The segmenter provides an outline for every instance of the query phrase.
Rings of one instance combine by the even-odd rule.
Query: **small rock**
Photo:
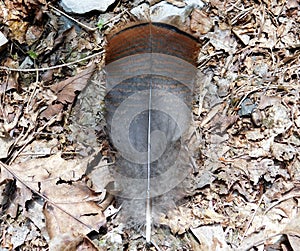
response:
[[[265,63],[260,63],[256,65],[255,65],[254,69],[254,73],[259,76],[262,77],[268,76],[268,68],[269,68],[267,64]]]
[[[133,9],[129,12],[133,15],[139,20],[145,20],[149,19],[148,11],[149,9],[149,5],[145,3],[144,4],[138,5],[138,6],[133,8]]]
[[[200,189],[204,187],[212,184],[212,183],[215,179],[214,175],[209,171],[206,171],[204,170],[199,177],[199,179],[197,179],[196,184],[197,189]]]
[[[82,1],[74,0],[61,0],[60,4],[63,9],[67,12],[69,12],[79,14],[83,14],[95,10],[103,12],[106,11],[109,6],[113,4],[116,0],[86,0]]]
[[[31,68],[32,67],[34,63],[33,62],[29,56],[27,56],[20,66],[21,69]]]
[[[159,3],[152,6],[151,6],[150,10],[151,20],[155,22],[164,22],[171,23],[174,19],[178,20],[178,22],[184,23],[187,16],[189,16],[191,12],[194,8],[200,8],[204,6],[204,3],[200,0],[185,0],[184,3],[186,4],[184,8],[180,7],[180,8],[164,1],[160,2]]]
[[[4,34],[1,32],[0,33],[0,51],[7,45],[8,41]]]
[[[244,100],[241,104],[241,108],[238,112],[239,115],[242,116],[247,116],[251,114],[254,110],[256,107],[256,106],[252,101],[252,100],[248,98]]]
[[[218,90],[218,94],[220,97],[224,97],[228,95],[228,91],[230,86],[231,81],[228,79],[220,78],[222,79],[216,79],[217,81]]]
[[[262,125],[263,117],[264,119],[263,114],[259,109],[254,109],[252,113],[251,114],[251,118],[255,126],[259,127]]]

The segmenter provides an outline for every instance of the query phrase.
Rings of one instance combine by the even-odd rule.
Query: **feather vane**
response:
[[[133,220],[133,224],[146,224],[146,241],[150,243],[152,223],[157,221],[159,213],[170,208],[170,192],[188,175],[188,155],[185,146],[185,134],[189,127],[191,119],[191,106],[194,82],[196,74],[196,58],[199,47],[197,41],[191,36],[170,25],[159,23],[144,23],[131,26],[111,36],[108,41],[106,61],[106,77],[107,85],[106,106],[107,112],[106,117],[108,130],[112,143],[118,151],[118,156],[113,170],[117,188],[117,196],[124,199],[123,209],[127,212],[127,223]]]

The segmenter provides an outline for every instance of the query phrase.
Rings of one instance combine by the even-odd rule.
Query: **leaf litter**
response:
[[[152,250],[297,250],[299,243],[299,186],[300,160],[298,155],[300,143],[299,92],[299,14],[300,8],[299,1],[214,1],[205,1],[204,7],[190,11],[190,29],[203,45],[198,57],[200,78],[196,87],[193,111],[196,128],[193,133],[194,155],[192,160],[193,170],[193,184],[184,203],[178,204],[175,210],[162,216],[161,227],[155,230]],[[82,249],[95,250],[140,250],[144,248],[143,236],[127,229],[117,219],[118,211],[105,189],[113,180],[106,168],[115,158],[104,129],[103,114],[103,73],[94,74],[103,64],[103,56],[99,54],[88,60],[80,60],[102,50],[105,35],[115,25],[130,19],[129,11],[143,3],[121,1],[119,5],[103,14],[95,13],[74,17],[78,24],[57,12],[44,1],[23,1],[16,0],[0,2],[0,30],[9,41],[8,46],[1,52],[0,93],[1,222],[1,248],[5,250],[19,249],[24,250],[78,250]],[[105,20],[99,29],[86,32],[79,23],[95,26],[109,15],[112,21]],[[186,1],[167,1],[181,9],[186,5]],[[25,71],[29,68],[44,68],[44,71]],[[163,1],[152,1],[152,6]]]

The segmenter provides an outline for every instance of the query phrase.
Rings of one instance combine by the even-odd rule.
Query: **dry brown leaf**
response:
[[[19,225],[21,226],[13,227],[11,226],[6,229],[6,238],[4,239],[8,238],[7,242],[8,241],[10,245],[10,247],[11,249],[16,250],[22,246],[25,242],[30,231],[30,227],[29,229],[28,226],[24,225]],[[1,246],[3,247],[2,244]]]
[[[296,250],[299,248],[300,242],[300,215],[299,213],[292,219],[291,219],[290,223],[286,225],[287,226],[283,229],[282,233],[287,235],[290,243],[292,247]]]
[[[92,64],[82,71],[75,76],[71,77],[52,86],[51,89],[53,91],[57,94],[57,101],[62,103],[65,104],[69,103],[73,103],[74,100],[76,96],[76,92],[78,91],[82,91],[85,87],[87,85],[88,81],[94,72],[96,66],[93,62]]]
[[[0,85],[0,93],[4,93],[11,90],[18,90],[19,86],[18,81],[19,74],[17,73],[13,73],[8,76],[6,81],[1,84]]]
[[[43,206],[44,202],[42,198],[36,199],[36,198],[27,203],[26,206],[26,210],[23,211],[23,215],[33,223],[38,229],[45,239],[49,239],[49,234],[48,236],[47,230],[45,224],[45,217],[43,213]]]
[[[229,116],[225,116],[220,113],[218,113],[208,124],[207,126],[215,131],[216,130],[221,133],[223,133],[239,119],[239,116],[237,115]]]
[[[32,199],[32,191],[26,187],[26,186],[19,182],[17,182],[16,185],[16,190],[14,194],[13,199],[10,204],[8,209],[7,209],[6,213],[10,215],[14,218],[18,216],[17,215],[19,211],[19,206],[22,206],[20,207],[25,208],[26,204],[26,202]]]
[[[270,153],[271,145],[274,141],[274,137],[268,137],[270,138],[265,138],[265,139],[260,141],[256,144],[252,146],[249,150],[250,150],[248,153],[250,157],[256,158],[261,157],[269,157]]]
[[[166,0],[167,2],[175,6],[180,8],[186,6],[186,3],[182,0]]]
[[[224,105],[222,104],[217,104],[217,105],[213,107],[202,121],[200,127],[208,127],[213,126],[210,124],[212,124],[211,120],[213,120],[215,116],[219,113],[224,109]]]
[[[94,244],[92,240],[90,240],[86,235],[85,237],[84,235],[83,240],[80,244],[80,245],[77,246],[77,250],[75,251],[87,251],[85,250],[94,251],[99,251],[100,249]]]
[[[259,104],[258,105],[258,109],[262,109],[262,110],[268,107],[276,104],[280,104],[281,100],[282,99],[278,96],[271,96],[261,95]]]
[[[208,15],[208,14],[203,11],[202,10],[194,9],[192,13],[191,14],[191,30],[197,32],[198,32],[201,34],[207,34],[212,28],[213,27],[213,23],[211,19]]]
[[[18,215],[19,211],[19,204],[22,208],[26,208],[25,207],[26,202],[32,198],[32,191],[31,191],[23,184],[18,181],[15,181],[14,177],[12,175],[8,170],[4,168],[5,166],[1,164],[0,167],[0,184],[2,189],[2,194],[0,195],[1,203],[0,207],[2,211],[14,218]]]
[[[291,234],[288,234],[287,236],[290,244],[293,249],[293,250],[297,250],[300,246],[300,239],[299,234],[295,235]]]
[[[242,30],[235,28],[232,29],[232,30],[235,35],[241,40],[244,45],[248,45],[250,41],[250,36],[246,34],[243,33],[246,33]]]
[[[201,216],[205,224],[223,223],[223,224],[228,222],[228,218],[223,215],[216,212],[212,209],[205,209],[207,210],[203,210],[203,213],[202,211]]]
[[[226,8],[226,4],[223,4],[225,3],[219,0],[210,0],[210,4],[217,9],[221,11],[222,11]]]
[[[271,19],[266,19],[264,23],[262,28],[262,32],[263,32],[261,36],[258,40],[259,44],[259,47],[264,48],[273,48],[277,43],[277,30]]]
[[[2,212],[4,212],[9,215],[13,218],[17,217],[17,216],[19,212],[19,205],[25,208],[25,203],[32,198],[32,192],[25,186],[21,183],[20,182],[16,182],[10,172],[9,172],[2,166],[0,170],[0,183],[2,191],[1,195],[0,196],[1,202],[0,207]]]
[[[265,210],[265,213],[269,212],[270,210],[283,202],[296,198],[300,197],[300,192],[299,185],[295,185],[291,183],[283,182],[276,182],[273,190],[269,191],[269,197],[273,200],[278,200],[274,202]],[[290,211],[291,210],[294,208],[290,205],[292,205],[296,202],[295,201],[294,199],[291,204],[291,202],[289,202],[287,207]],[[273,193],[273,194],[270,193],[274,192]]]
[[[10,168],[19,178],[35,191],[40,193],[51,201],[46,204],[44,211],[47,222],[47,229],[51,238],[64,233],[76,233],[84,235],[93,230],[98,230],[106,221],[105,217],[97,203],[99,200],[99,195],[91,191],[85,182],[78,181],[85,173],[89,159],[71,160],[66,161],[58,155],[54,155],[48,158],[38,159],[34,159],[18,164],[12,165]],[[25,208],[24,204],[29,198],[22,193],[14,203],[16,205],[22,204]],[[19,191],[26,191],[29,189],[25,188]]]
[[[193,218],[191,209],[183,208],[184,207],[179,207],[179,210],[173,210],[169,212],[167,217],[163,218],[160,219],[160,224],[166,225],[169,226],[173,234],[177,234],[175,233],[181,234],[185,233],[187,229],[189,229],[192,224],[192,220]]]
[[[19,85],[18,81],[19,77],[19,73],[17,72],[12,72],[6,77],[8,78],[1,83],[0,84],[0,93],[5,93],[6,91],[15,90],[19,90]],[[10,58],[7,58],[4,63],[4,66],[14,68],[18,68],[18,62]]]
[[[64,107],[63,104],[59,103],[57,104],[52,104],[50,105],[40,114],[40,118],[49,120],[56,115],[59,117],[59,116],[62,112]],[[59,119],[58,120],[59,122]]]
[[[110,170],[106,164],[107,164],[107,161],[100,161],[99,165],[101,165],[99,167],[95,167],[92,171],[92,172],[88,174],[89,179],[92,181],[92,185],[91,189],[95,192],[105,192],[105,188],[109,183],[113,181],[113,178],[111,173]]]
[[[52,187],[52,189],[48,189],[44,194],[56,205],[60,207],[60,209],[47,202],[44,208],[44,212],[46,219],[48,233],[51,239],[65,233],[70,233],[86,235],[93,230],[98,231],[101,226],[107,221],[100,207],[94,201],[92,192],[83,184],[74,183],[74,185],[60,184]],[[84,224],[79,223],[80,220]]]
[[[48,38],[47,41],[50,44],[48,44],[46,53],[44,53],[43,57],[46,58],[50,56],[55,50],[58,50],[61,45],[69,40],[76,37],[76,31],[74,26],[72,26],[72,27],[64,31],[53,40],[51,38],[56,34],[54,33],[50,33]]]
[[[289,129],[293,124],[290,117],[287,107],[279,103],[274,103],[268,110],[267,115],[263,122],[263,125],[270,130],[270,132],[271,136],[275,136],[284,133],[289,130]]]
[[[11,30],[12,38],[13,39],[17,40],[21,44],[26,42],[25,35],[27,30],[29,26],[29,22],[21,21],[12,21],[14,22],[9,22],[10,30]]]
[[[213,32],[209,32],[204,36],[210,39],[210,43],[213,45],[216,50],[223,50],[226,52],[234,53],[238,44],[237,45],[237,41],[232,37],[231,32],[230,30],[223,30],[216,28],[217,29]]]
[[[72,250],[80,251],[82,250],[95,251],[99,250],[96,246],[88,237],[81,235],[74,235],[71,233],[66,233],[56,237],[49,242],[49,250],[52,251],[62,250],[67,251],[74,251]]]
[[[280,161],[287,161],[293,159],[297,152],[295,148],[291,146],[292,145],[278,143],[274,142],[271,147],[271,150],[272,154],[275,158],[276,159]]]
[[[265,138],[265,136],[263,132],[262,133],[260,128],[255,128],[252,130],[248,130],[250,131],[245,132],[245,136],[247,139],[248,140],[254,141],[261,140]]]
[[[14,140],[0,137],[0,159],[2,159],[7,158],[10,147],[14,144],[15,141]]]
[[[26,41],[28,45],[32,45],[34,43],[40,38],[43,33],[43,28],[35,25],[31,26],[27,29],[25,36]]]
[[[203,226],[196,228],[191,228],[192,233],[194,234],[200,243],[200,250],[214,251],[217,250],[227,251],[231,250],[227,244],[225,238],[225,234],[221,226],[222,225],[209,225],[207,226]]]
[[[23,181],[30,184],[32,188],[36,189],[38,191],[44,192],[45,190],[42,183],[41,187],[39,182],[46,182],[55,184],[60,180],[68,182],[73,181],[77,181],[84,175],[88,161],[88,159],[75,160],[65,160],[58,155],[53,155],[47,158],[34,159],[24,162],[10,166],[11,170],[20,177],[21,177]]]

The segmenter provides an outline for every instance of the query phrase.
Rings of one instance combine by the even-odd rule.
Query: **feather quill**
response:
[[[185,146],[186,134],[191,118],[191,106],[193,87],[196,74],[195,64],[199,47],[197,41],[190,35],[168,24],[151,22],[135,24],[119,31],[108,38],[108,42],[106,58],[106,70],[107,94],[105,99],[107,112],[106,116],[108,131],[112,142],[118,152],[115,166],[113,170],[116,182],[115,194],[124,201],[123,209],[126,213],[127,224],[133,221],[132,225],[146,225],[145,235],[147,243],[151,241],[151,230],[152,224],[157,222],[159,213],[170,208],[172,198],[177,192],[175,187],[179,185],[188,173],[188,154]]]

